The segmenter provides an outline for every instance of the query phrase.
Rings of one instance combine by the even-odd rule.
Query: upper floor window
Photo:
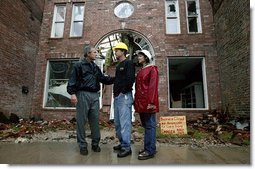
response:
[[[64,26],[65,18],[66,8],[65,4],[59,4],[55,5],[54,9],[54,13],[52,26],[51,37],[54,38],[59,38],[63,37],[64,30]]]
[[[114,14],[119,18],[127,18],[131,16],[133,14],[134,10],[134,6],[129,2],[124,1],[122,2],[121,2],[118,4],[117,5],[114,9]]]
[[[199,0],[186,0],[186,13],[187,21],[188,33],[201,33],[202,31],[201,24],[200,9],[199,4]]]
[[[178,0],[166,0],[165,3],[166,22],[166,33],[169,34],[176,34],[180,33],[180,24],[179,13],[179,9]]]
[[[83,29],[84,15],[84,4],[80,3],[75,3],[77,4],[73,4],[72,15],[71,29],[70,34],[71,37],[78,37],[82,36]]]

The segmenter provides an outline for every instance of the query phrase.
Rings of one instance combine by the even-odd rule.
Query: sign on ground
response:
[[[187,134],[187,127],[186,120],[186,116],[163,116],[161,117],[160,118],[160,123],[161,133],[166,134],[176,134],[180,135]]]

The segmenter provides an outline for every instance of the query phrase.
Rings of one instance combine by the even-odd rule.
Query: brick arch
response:
[[[132,36],[136,37],[139,42],[139,40],[140,38],[142,42],[145,42],[147,46],[141,46],[141,49],[145,49],[149,50],[152,55],[154,58],[154,63],[155,61],[155,54],[154,45],[152,44],[155,44],[155,39],[151,37],[149,38],[148,39],[149,33],[148,35],[148,36],[147,36],[142,33],[135,30],[129,29],[121,29],[117,30],[114,30],[106,34],[100,38],[97,42],[95,46],[98,48],[99,46],[100,48],[101,43],[106,39],[112,35],[119,33],[127,33],[131,35]],[[137,43],[139,43],[138,41]],[[152,43],[153,41],[154,43]]]
[[[95,45],[95,47],[99,49],[102,44],[103,43],[112,35],[119,33],[127,33],[135,37],[136,38],[140,38],[140,40],[146,43],[146,46],[141,46],[142,49],[148,49],[154,58],[153,61],[154,64],[155,62],[155,53],[152,41],[156,39],[149,39],[148,37],[153,38],[148,35],[149,36],[147,36],[137,31],[129,29],[118,29],[120,30],[115,30],[108,33],[103,36],[99,39]],[[100,105],[102,113],[101,115],[103,119],[109,119],[108,115],[112,110],[111,111],[112,97],[112,86],[105,85],[101,90],[100,95]],[[115,70],[114,66],[113,66],[108,69],[107,70],[107,74],[110,75],[114,75]],[[99,65],[103,65],[101,64],[99,63]]]

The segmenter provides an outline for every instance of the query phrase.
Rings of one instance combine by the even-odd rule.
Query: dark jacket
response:
[[[85,91],[94,92],[98,92],[100,89],[100,82],[104,84],[113,84],[115,78],[113,77],[103,75],[103,74],[98,66],[92,61],[93,62],[89,62],[85,59],[82,59],[82,60],[75,64],[70,78],[68,82],[67,89],[67,91],[70,95],[75,94],[79,91]]]
[[[113,89],[114,97],[118,96],[121,93],[126,94],[124,93],[131,92],[132,90],[133,84],[135,80],[135,68],[134,64],[131,60],[125,59],[125,60],[119,63],[118,64],[116,67],[116,71],[114,84]]]
[[[139,70],[136,77],[135,90],[135,94],[134,107],[136,112],[140,113],[144,113],[159,112],[159,108],[158,91],[158,83],[159,79],[158,74],[158,70],[156,66],[151,65],[151,66],[146,67]],[[147,108],[148,104],[152,104],[156,106],[156,107],[157,108],[148,110]]]

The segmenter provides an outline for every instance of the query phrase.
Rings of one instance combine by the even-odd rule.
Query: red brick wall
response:
[[[203,111],[168,111],[168,93],[166,92],[167,80],[167,57],[178,56],[184,57],[197,56],[203,56],[205,57],[207,85],[208,91],[209,111],[214,110],[219,110],[221,107],[221,102],[219,86],[219,82],[218,65],[216,61],[217,53],[215,48],[214,29],[214,25],[212,15],[212,10],[209,1],[205,0],[201,0],[200,3],[202,30],[202,34],[188,34],[186,22],[185,1],[180,1],[179,7],[180,7],[181,35],[168,35],[164,36],[165,41],[160,46],[161,50],[162,58],[160,58],[160,62],[159,66],[162,74],[160,89],[162,91],[160,100],[162,105],[161,110],[166,116],[169,112],[172,114],[183,114],[189,116],[200,116]],[[164,31],[164,23],[163,25],[163,33]]]
[[[46,119],[61,118],[69,118],[73,116],[75,111],[67,110],[47,110],[42,108],[44,87],[47,59],[52,58],[66,58],[82,56],[82,48],[85,43],[95,44],[105,35],[113,31],[122,29],[123,22],[125,22],[125,29],[139,32],[149,39],[152,45],[156,56],[156,64],[159,68],[160,74],[159,90],[160,102],[160,111],[161,115],[166,115],[170,113],[175,114],[191,114],[187,111],[175,112],[168,111],[168,85],[167,62],[167,58],[173,56],[204,56],[206,63],[206,72],[208,88],[209,110],[216,109],[220,109],[221,103],[219,88],[218,66],[216,60],[217,56],[215,48],[215,41],[213,36],[214,28],[211,6],[209,0],[200,0],[200,4],[202,20],[202,27],[203,33],[198,35],[193,35],[187,34],[186,26],[185,9],[184,0],[180,0],[181,28],[182,35],[165,35],[165,20],[164,1],[146,0],[141,1],[129,0],[135,7],[135,11],[132,16],[127,19],[118,19],[113,12],[114,7],[118,1],[98,0],[85,0],[85,17],[84,34],[82,38],[69,38],[72,3],[67,3],[67,11],[64,37],[60,39],[51,39],[50,36],[52,20],[54,9],[54,3],[60,2],[76,2],[78,1],[60,0],[52,0],[45,3],[44,17],[41,29],[41,38],[40,42],[39,53],[37,57],[35,83],[33,113]]]
[[[21,117],[29,117],[31,112],[33,91],[34,87],[34,77],[36,57],[38,49],[39,35],[42,17],[42,13],[44,5],[44,0],[28,1],[28,2],[20,0],[13,1],[7,0],[1,0],[0,3],[0,83],[1,81],[0,90],[0,112],[2,112],[8,116],[10,113],[14,113]],[[28,94],[22,94],[22,86],[26,86],[29,90]]]
[[[237,116],[250,117],[250,11],[250,2],[247,0],[238,1],[226,0],[221,0],[218,5],[214,6],[215,12],[214,18],[215,24],[215,33],[217,40],[217,46],[220,75],[222,102],[224,110],[228,110],[233,116]]]

